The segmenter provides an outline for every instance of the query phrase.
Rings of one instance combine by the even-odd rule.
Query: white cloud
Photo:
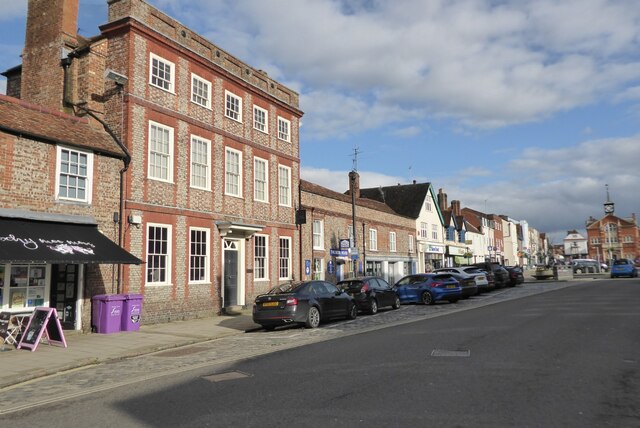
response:
[[[253,0],[221,1],[193,0],[187,4],[173,0],[154,0],[156,4],[179,16],[182,21],[197,28],[214,42],[276,78],[296,81],[301,95],[301,107],[305,112],[305,136],[313,138],[345,137],[363,129],[378,128],[390,123],[398,123],[400,127],[412,126],[411,121],[442,117],[453,118],[470,127],[488,128],[541,120],[551,115],[599,101],[612,99],[640,77],[640,62],[635,54],[640,47],[640,10],[635,0],[540,0],[536,2],[463,0],[379,0],[373,1],[301,0],[275,0],[257,3]]]
[[[411,126],[403,128],[392,131],[390,135],[402,138],[412,137],[418,135],[422,132],[421,128],[418,126]]]
[[[598,218],[602,215],[602,205],[606,199],[605,184],[609,185],[611,197],[616,204],[616,213],[623,217],[630,217],[632,213],[640,214],[640,203],[637,189],[640,189],[640,175],[637,167],[640,163],[640,135],[625,138],[588,141],[566,148],[554,150],[528,149],[517,159],[504,166],[496,164],[496,170],[504,167],[517,171],[516,178],[484,184],[466,180],[459,180],[461,176],[485,176],[492,173],[481,169],[469,168],[459,171],[453,171],[442,177],[419,178],[419,182],[431,181],[435,189],[442,188],[448,195],[448,200],[460,200],[463,207],[467,206],[483,212],[507,215],[518,220],[527,220],[532,227],[551,234],[557,242],[570,229],[583,229],[586,220],[591,216]],[[334,171],[303,166],[301,173],[304,179],[343,193],[348,187],[348,171]],[[410,182],[407,178],[380,174],[366,171],[360,173],[361,187],[376,187]]]
[[[17,17],[26,17],[27,11],[27,0],[12,0],[10,1],[3,2],[2,8],[2,12],[0,15],[0,22],[4,21],[8,21],[13,19]]]

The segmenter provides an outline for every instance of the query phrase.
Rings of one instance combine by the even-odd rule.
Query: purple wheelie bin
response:
[[[121,323],[121,331],[137,331],[140,329],[142,310],[143,295],[139,294],[123,294],[124,299]]]
[[[115,333],[121,331],[121,323],[123,308],[123,303],[126,299],[121,295],[97,295],[92,297],[92,320],[96,333],[107,334]]]

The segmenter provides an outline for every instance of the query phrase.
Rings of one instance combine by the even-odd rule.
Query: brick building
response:
[[[636,215],[632,214],[630,218],[622,218],[617,216],[612,213],[608,213],[602,219],[595,219],[592,217],[586,221],[588,257],[600,261],[604,261],[608,263],[613,259],[625,258],[635,260],[637,264],[640,264],[640,229],[637,222]]]
[[[348,252],[354,234],[353,219],[352,191],[359,195],[359,178],[357,173],[351,172],[350,191],[342,194],[301,179],[301,207],[306,210],[307,223],[301,226],[301,260],[309,261],[309,274],[302,265],[300,278],[324,279],[333,282],[355,275],[379,275],[392,284],[405,275],[416,272],[418,259],[417,258],[415,234],[415,220],[410,217],[398,214],[388,204],[362,197],[355,197],[355,247],[357,251]]]
[[[91,325],[90,314],[90,296],[115,292],[117,276],[112,263],[140,263],[138,259],[123,251],[114,242],[118,241],[117,224],[112,221],[119,204],[119,173],[125,158],[124,152],[102,128],[92,126],[86,118],[79,118],[0,94],[0,311],[27,312],[38,306],[49,306],[56,309],[65,329],[89,329]]]
[[[121,150],[124,163],[111,162],[110,179],[95,183],[98,192],[115,193],[107,212],[119,212],[118,235],[115,240],[145,264],[119,266],[117,291],[144,294],[144,323],[211,315],[233,306],[247,304],[253,297],[279,281],[292,279],[298,260],[294,202],[299,180],[299,124],[302,114],[298,105],[298,94],[275,81],[261,70],[256,70],[142,0],[108,0],[108,20],[97,37],[85,38],[77,35],[78,0],[30,0],[23,65],[7,70],[7,94],[56,111],[89,118],[83,120],[103,128]],[[101,215],[104,228],[113,226],[113,217]],[[93,201],[82,202],[91,209]]]

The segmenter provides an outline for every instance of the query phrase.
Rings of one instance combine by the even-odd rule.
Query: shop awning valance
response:
[[[141,260],[121,248],[100,232],[95,225],[43,221],[9,218],[0,218],[0,263],[40,263],[63,264],[140,264]]]

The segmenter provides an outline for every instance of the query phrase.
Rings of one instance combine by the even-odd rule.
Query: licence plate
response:
[[[456,286],[454,285],[447,285],[446,288],[449,289],[456,288]]]
[[[276,301],[272,301],[274,302],[263,302],[262,305],[264,307],[276,307],[278,306],[278,302]]]

